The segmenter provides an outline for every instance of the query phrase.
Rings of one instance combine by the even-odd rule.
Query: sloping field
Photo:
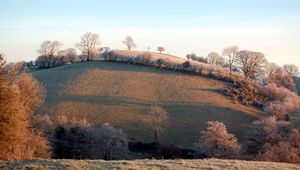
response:
[[[96,62],[87,62],[64,66],[51,69],[36,71],[32,73],[38,80],[45,84],[48,94],[44,104],[40,110],[39,113],[51,114],[58,113],[67,115],[71,117],[84,118],[96,124],[109,123],[114,126],[122,129],[133,139],[137,141],[149,142],[153,142],[153,134],[146,118],[147,110],[153,105],[157,105],[167,110],[169,118],[164,131],[160,139],[164,143],[174,144],[184,147],[192,148],[194,143],[199,139],[200,133],[207,126],[206,122],[212,120],[219,120],[224,122],[227,126],[230,132],[236,133],[241,141],[242,139],[242,134],[247,130],[247,126],[257,117],[259,111],[253,108],[234,103],[218,92],[224,87],[224,83],[217,80],[149,67],[129,64],[113,63],[98,61]]]
[[[0,163],[0,169],[58,169],[87,170],[93,169],[102,170],[114,169],[123,170],[145,170],[143,169],[152,170],[161,170],[170,169],[174,170],[183,169],[187,170],[192,169],[218,170],[222,169],[239,170],[291,170],[300,169],[300,165],[291,164],[283,163],[263,162],[249,161],[231,160],[209,159],[205,159],[203,160],[146,160],[124,161],[114,161],[92,160],[28,160],[24,161],[4,162]]]

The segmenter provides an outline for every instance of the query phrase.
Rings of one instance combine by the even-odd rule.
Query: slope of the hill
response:
[[[124,161],[114,161],[92,160],[28,160],[22,161],[4,162],[0,163],[0,169],[61,169],[87,170],[91,169],[106,170],[110,169],[133,170],[141,170],[148,169],[146,170],[169,169],[175,170],[180,169],[203,169],[218,170],[222,169],[243,170],[250,170],[254,169],[259,170],[289,170],[300,169],[300,165],[283,163],[265,162],[248,161],[232,160],[208,159],[202,160],[146,160]]]
[[[96,61],[75,64],[49,69],[36,71],[32,74],[47,87],[47,96],[44,104],[39,112],[49,114],[59,113],[67,115],[71,117],[84,118],[96,124],[109,123],[114,126],[123,129],[131,138],[137,141],[149,142],[153,142],[153,134],[147,120],[147,110],[153,105],[157,105],[166,109],[169,114],[169,118],[160,140],[165,143],[175,144],[179,146],[192,148],[194,143],[199,139],[201,130],[205,129],[207,125],[206,121],[216,120],[223,121],[227,126],[230,132],[237,134],[240,140],[247,127],[260,112],[253,108],[234,103],[218,92],[225,86],[223,82],[203,77],[148,67],[129,64],[115,63]]]

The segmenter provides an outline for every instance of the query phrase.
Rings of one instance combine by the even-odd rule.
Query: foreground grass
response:
[[[0,163],[0,169],[73,169],[77,170],[94,169],[106,170],[106,169],[137,170],[150,169],[148,170],[169,169],[209,169],[213,170],[226,169],[238,169],[245,170],[249,169],[263,170],[267,169],[272,170],[281,170],[296,169],[300,169],[300,165],[290,164],[284,163],[262,162],[251,161],[229,160],[212,159],[196,160],[151,160],[143,159],[145,160],[125,161],[114,161],[92,160],[28,160],[22,161],[4,162]]]

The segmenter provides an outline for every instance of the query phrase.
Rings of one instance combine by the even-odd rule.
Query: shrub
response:
[[[128,152],[128,142],[126,134],[120,129],[117,129],[107,124],[100,126],[95,126],[90,124],[85,120],[78,120],[74,118],[70,119],[63,115],[54,116],[54,120],[50,119],[47,115],[42,116],[35,116],[34,126],[44,129],[47,133],[48,138],[54,149],[54,153],[53,154],[54,158],[65,159],[103,159],[107,160],[118,159],[126,159]]]
[[[93,127],[88,129],[89,134],[91,139],[91,145],[87,145],[90,147],[89,155],[90,153],[90,159],[99,159],[109,160],[122,159],[126,159],[128,155],[128,142],[126,134],[120,129],[117,129],[107,124],[104,124],[101,128],[97,127]]]
[[[208,121],[208,126],[206,130],[201,132],[202,136],[198,144],[195,145],[200,149],[201,153],[202,152],[209,157],[222,158],[234,158],[238,156],[240,151],[240,146],[235,135],[228,133],[226,127],[222,122],[214,121]]]
[[[48,142],[44,137],[42,132],[37,129],[31,128],[31,118],[36,108],[43,102],[44,94],[43,87],[34,79],[28,74],[20,71],[18,66],[14,65],[8,69],[6,73],[1,67],[0,69],[0,154],[0,160],[18,160],[22,159],[45,158],[49,158],[50,149]]]
[[[150,65],[151,63],[151,61],[152,57],[150,52],[146,52],[137,57],[141,58],[140,59],[140,60],[139,64],[146,65]]]
[[[160,58],[158,59],[157,59],[155,63],[157,66],[157,67],[161,68],[164,67],[165,61],[164,59]]]
[[[300,135],[298,130],[294,129],[290,122],[282,121],[277,121],[277,118],[273,116],[269,117],[265,117],[253,122],[251,128],[247,133],[246,137],[247,141],[245,149],[247,153],[251,155],[253,159],[265,161],[290,162],[291,163],[299,163],[300,159]]]
[[[230,88],[225,89],[225,95],[229,96],[232,99],[246,105],[253,105],[262,108],[267,101],[269,100],[267,95],[264,94],[263,91],[262,87],[255,83],[248,80],[243,80],[235,82],[234,83]]]
[[[296,85],[292,76],[289,74],[283,73],[285,72],[281,69],[277,69],[275,72],[275,73],[268,77],[268,81],[269,83],[273,83],[277,85],[279,87],[283,87],[290,90],[291,91],[295,92],[296,90]]]
[[[289,114],[299,109],[300,107],[300,98],[296,93],[292,92],[287,89],[282,87],[278,87],[274,84],[270,84],[265,86],[264,86],[262,91],[266,97],[267,95],[268,97],[268,103],[266,103],[264,109],[268,115],[273,115],[277,117],[277,119],[282,120],[289,120]]]

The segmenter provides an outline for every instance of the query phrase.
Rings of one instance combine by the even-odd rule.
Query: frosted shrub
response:
[[[199,148],[200,152],[202,152],[209,157],[222,158],[234,158],[238,156],[240,151],[240,146],[235,135],[228,133],[226,127],[222,122],[214,121],[208,121],[208,126],[206,130],[201,132],[202,135],[200,141],[195,145]]]

